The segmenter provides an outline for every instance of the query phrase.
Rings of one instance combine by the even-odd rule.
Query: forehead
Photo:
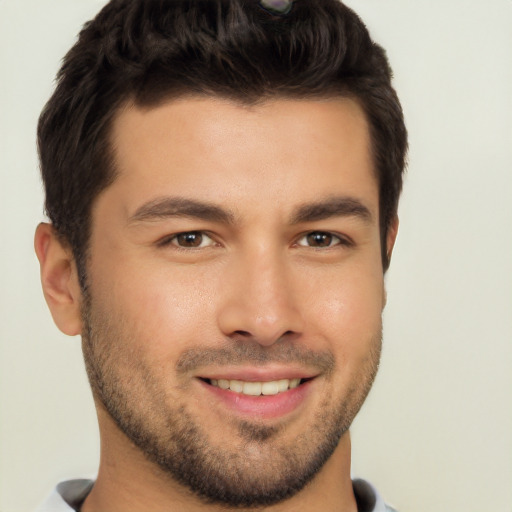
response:
[[[194,196],[206,201],[223,202],[239,199],[248,205],[258,200],[285,207],[296,199],[306,201],[332,194],[367,195],[378,202],[376,181],[371,156],[368,125],[362,109],[352,99],[306,100],[278,99],[250,106],[219,98],[202,98],[192,97],[171,101],[148,109],[129,104],[120,111],[115,120],[112,133],[117,179],[111,187],[126,195],[126,208],[132,210],[156,194]]]

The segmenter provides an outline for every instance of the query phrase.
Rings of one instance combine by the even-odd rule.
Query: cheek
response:
[[[102,294],[101,302],[108,305],[113,318],[124,319],[120,328],[127,334],[126,339],[139,346],[149,357],[163,359],[171,356],[192,343],[198,343],[214,334],[207,331],[213,322],[208,322],[214,294],[215,286],[205,286],[205,279],[201,272],[187,267],[181,268],[161,266],[152,268],[149,264],[130,268],[129,266],[118,270],[113,269],[110,279],[98,279],[99,286],[95,286],[93,291]]]
[[[334,272],[309,294],[308,307],[310,322],[315,330],[332,345],[331,349],[337,353],[355,354],[359,353],[361,357],[365,356],[370,345],[374,343],[376,338],[380,339],[381,319],[383,304],[383,277],[381,273],[376,273],[367,267],[365,269],[353,267]]]

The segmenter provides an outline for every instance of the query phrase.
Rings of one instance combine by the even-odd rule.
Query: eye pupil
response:
[[[202,242],[202,237],[201,233],[195,232],[189,232],[187,233],[182,233],[177,236],[177,241],[180,246],[189,247],[199,247]]]
[[[320,232],[314,232],[307,235],[308,244],[312,246],[321,247],[327,247],[331,245],[332,241],[332,235],[328,233]]]

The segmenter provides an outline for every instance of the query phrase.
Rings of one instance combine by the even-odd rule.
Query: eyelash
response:
[[[156,244],[160,247],[164,247],[172,245],[178,250],[183,250],[188,251],[198,249],[202,249],[216,245],[215,241],[207,232],[201,231],[186,231],[167,236],[159,240]],[[327,231],[318,231],[310,231],[301,235],[293,245],[296,247],[307,247],[319,250],[324,249],[331,249],[338,246],[347,247],[351,247],[354,245],[352,240],[344,236]],[[324,236],[331,237],[330,245],[325,246],[304,245],[299,242],[313,236]],[[195,236],[199,234],[202,238],[199,246],[184,246],[174,242],[181,236]],[[204,241],[204,237],[207,237],[212,242],[202,248],[201,245]]]

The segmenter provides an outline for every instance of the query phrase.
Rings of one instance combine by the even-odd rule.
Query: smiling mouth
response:
[[[217,379],[200,379],[208,384],[221,389],[249,396],[266,396],[277,395],[298,387],[311,379],[306,379],[294,378],[292,379],[283,379],[272,381],[257,382],[237,380]]]

